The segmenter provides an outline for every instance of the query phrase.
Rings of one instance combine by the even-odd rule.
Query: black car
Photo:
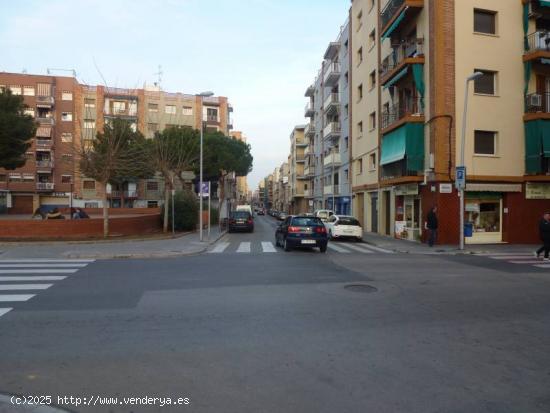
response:
[[[241,231],[254,232],[254,222],[251,214],[247,211],[235,211],[230,214],[228,229],[229,232]]]
[[[263,209],[259,209],[257,213],[257,215],[265,215],[265,210]]]
[[[296,247],[318,247],[323,254],[327,250],[328,238],[326,229],[322,221],[318,217],[298,216],[288,216],[278,227],[275,235],[276,241],[276,245],[283,247],[286,252]]]

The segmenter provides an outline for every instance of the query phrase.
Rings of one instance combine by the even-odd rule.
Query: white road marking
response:
[[[221,253],[231,244],[228,242],[222,242],[218,244],[217,244],[214,249],[208,252],[210,253]]]
[[[0,317],[6,314],[7,313],[13,309],[11,308],[0,308]]]
[[[527,260],[519,261],[515,260],[513,261],[509,261],[510,263],[517,264],[540,264],[543,262],[540,260]]]
[[[36,295],[34,294],[9,294],[5,295],[0,295],[0,302],[20,302],[27,301]]]
[[[520,252],[516,253],[512,252],[507,252],[509,253],[488,253],[478,254],[476,255],[485,256],[508,256],[512,255],[517,256],[534,256],[534,254],[532,253],[524,253]]]
[[[544,264],[540,265],[535,265],[535,267],[547,269],[550,269],[550,264]]]
[[[44,290],[49,288],[54,284],[0,284],[0,291],[3,290]]]
[[[522,255],[502,255],[500,256],[489,256],[489,258],[490,258],[498,260],[502,260],[519,259],[523,259],[527,258],[526,256]],[[534,257],[533,255],[532,257]]]
[[[364,248],[368,250],[372,250],[378,252],[389,254],[393,254],[395,252],[378,247],[369,244],[359,243],[355,245],[361,248]]]
[[[51,273],[74,273],[78,271],[78,269],[12,269],[8,270],[2,269],[1,271],[0,269],[0,274],[30,274]]]
[[[328,248],[340,253],[350,253],[350,251],[348,251],[342,248],[337,246],[330,242],[327,245]]]
[[[58,281],[63,280],[67,278],[66,276],[0,276],[0,282],[7,281],[11,281],[9,282],[16,281]]]
[[[371,254],[374,252],[363,248],[353,245],[349,244],[345,244],[345,247],[356,251],[359,252],[367,254]]]
[[[250,253],[251,249],[251,243],[249,242],[241,242],[236,252],[239,253]]]
[[[274,246],[271,242],[263,242],[261,243],[263,252],[268,253],[273,253],[277,252]]]
[[[44,258],[42,259],[0,259],[0,263],[91,263],[95,262],[95,259],[54,259]]]
[[[70,268],[85,267],[89,264],[32,264],[5,264],[0,262],[0,268]]]

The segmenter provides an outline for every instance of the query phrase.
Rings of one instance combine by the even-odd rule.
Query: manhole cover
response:
[[[344,288],[349,291],[363,293],[373,293],[378,291],[378,289],[377,288],[370,285],[364,284],[349,284],[351,285],[346,285]]]

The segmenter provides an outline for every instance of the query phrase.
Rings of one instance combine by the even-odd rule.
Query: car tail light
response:
[[[288,232],[291,233],[297,233],[301,230],[300,229],[299,227],[289,226],[288,228]]]
[[[315,230],[316,233],[326,233],[326,228],[323,226],[318,226],[320,227],[316,227]]]
[[[236,222],[236,220],[234,219],[230,219],[230,224],[235,224]]]
[[[254,221],[250,218],[248,221],[248,224],[252,224],[253,222]]]

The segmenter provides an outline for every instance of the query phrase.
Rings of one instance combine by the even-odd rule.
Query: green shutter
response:
[[[406,150],[406,130],[405,125],[385,135],[382,139],[382,147],[380,165],[386,165],[395,162],[399,161],[405,158]]]
[[[406,67],[403,69],[387,83],[385,84],[383,88],[384,90],[394,85],[399,80],[406,75],[408,71],[408,67]]]
[[[382,37],[382,41],[392,35],[391,34],[398,26],[404,18],[405,16],[406,10],[404,10],[396,19],[391,25],[383,34]]]
[[[531,174],[541,173],[541,140],[542,134],[541,129],[540,120],[525,122],[525,163],[526,173]]]
[[[385,165],[406,159],[406,169],[409,171],[422,171],[424,168],[424,123],[408,123],[384,136],[382,140],[382,148],[380,164]]]
[[[550,158],[550,121],[541,121],[542,123],[542,155],[547,158]]]
[[[541,6],[546,7],[550,7],[550,0],[539,0]]]

